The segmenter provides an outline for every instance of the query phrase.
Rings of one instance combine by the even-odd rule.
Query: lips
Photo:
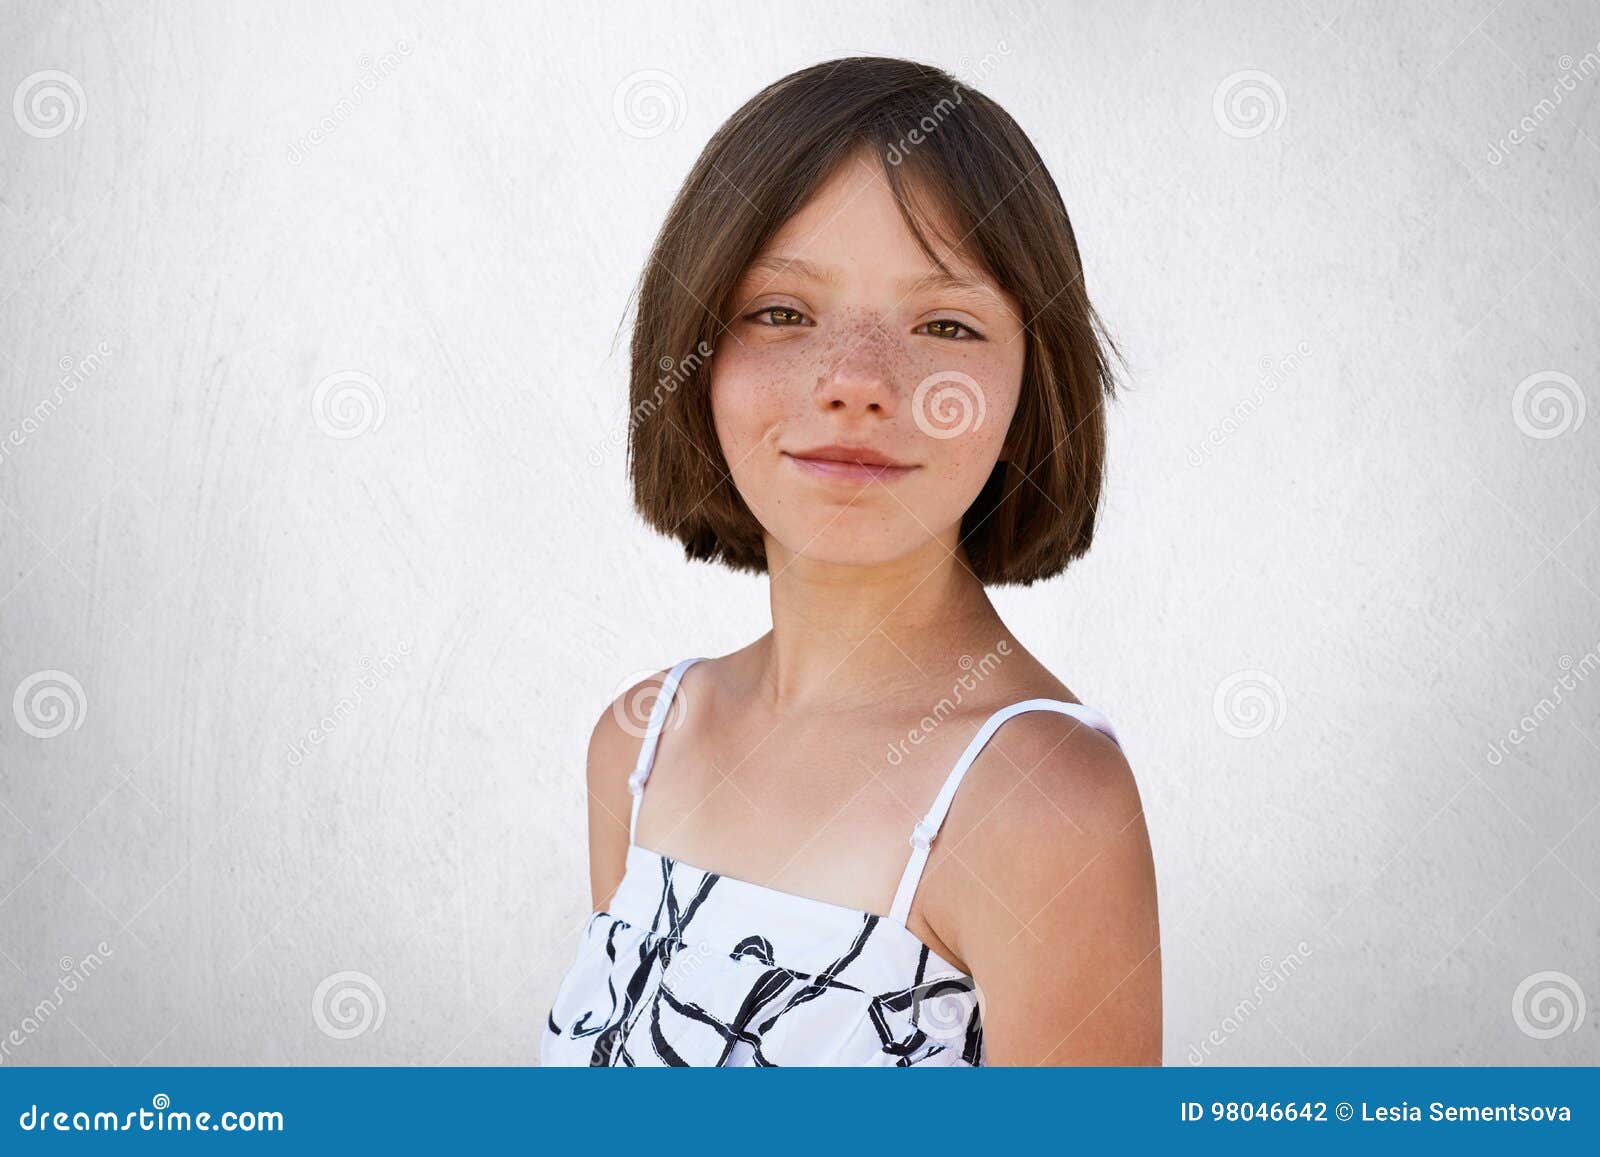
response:
[[[789,452],[792,456],[813,461],[830,461],[894,467],[903,467],[908,465],[868,446],[855,446],[843,444],[830,444],[809,449]]]
[[[879,451],[863,446],[828,445],[799,451],[785,451],[783,455],[809,476],[829,481],[858,485],[874,482],[891,482],[910,474],[918,466],[900,462]]]

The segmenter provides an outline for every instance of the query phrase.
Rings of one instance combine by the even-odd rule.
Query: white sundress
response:
[[[625,875],[607,908],[589,915],[581,927],[576,956],[549,1009],[539,1052],[542,1065],[607,1066],[977,1066],[985,1063],[978,990],[973,978],[939,956],[905,925],[930,850],[965,772],[998,728],[1014,715],[1039,709],[1068,715],[1116,740],[1110,721],[1090,707],[1051,699],[1030,699],[1001,708],[987,719],[946,779],[931,808],[910,833],[911,852],[888,915],[873,914],[711,872],[633,843],[642,796],[670,703],[691,657],[671,667],[656,698],[629,788],[633,796]]]

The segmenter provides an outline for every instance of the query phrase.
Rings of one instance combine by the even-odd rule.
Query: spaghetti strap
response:
[[[635,768],[627,781],[632,800],[629,828],[629,844],[633,844],[644,786],[650,774],[661,733],[673,699],[684,672],[704,657],[693,657],[682,660],[669,669],[660,687],[649,717],[646,731]]]
[[[889,918],[903,926],[906,922],[916,890],[927,861],[931,844],[937,836],[963,778],[973,762],[1002,724],[1014,716],[1028,711],[1045,710],[1070,716],[1104,734],[1120,746],[1120,741],[1108,719],[1100,712],[1085,705],[1044,698],[1037,698],[1019,702],[1000,709],[989,717],[969,744],[948,776],[926,815],[914,826],[910,836],[912,851],[896,892]]]

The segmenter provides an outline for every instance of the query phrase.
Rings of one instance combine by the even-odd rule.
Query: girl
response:
[[[632,348],[630,471],[636,505],[651,526],[681,541],[688,556],[767,576],[773,628],[744,648],[715,658],[688,657],[629,691],[600,716],[587,752],[592,914],[549,1013],[542,1063],[604,1065],[810,1065],[1157,1064],[1162,1056],[1159,944],[1153,864],[1136,786],[1110,721],[1078,699],[1008,631],[985,588],[1047,579],[1089,549],[1099,500],[1112,349],[1086,296],[1075,238],[1058,192],[1031,143],[1001,107],[936,68],[892,58],[848,58],[811,67],[775,82],[734,114],[705,147],[666,218],[643,276]]]

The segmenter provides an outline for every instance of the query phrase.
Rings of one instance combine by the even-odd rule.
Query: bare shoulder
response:
[[[1117,741],[1074,716],[1048,711],[1028,711],[1007,719],[978,754],[948,818],[961,860],[971,874],[990,884],[1013,912],[1036,913],[1050,905],[1067,908],[1094,898],[1068,886],[1089,871],[1099,878],[1113,873],[1117,891],[1134,891],[1154,882],[1152,862],[1138,778]]]
[[[622,829],[626,837],[626,816],[631,807],[628,779],[639,759],[653,711],[660,700],[672,667],[645,673],[626,681],[621,691],[601,710],[590,733],[587,756],[587,782],[591,801],[598,801],[604,809],[622,817]],[[672,695],[665,729],[672,731],[689,711],[688,704],[702,695],[702,689],[721,660],[707,659],[695,662],[681,673],[679,683]]]
[[[1143,812],[1135,774],[1118,742],[1077,716],[1049,711],[1028,711],[1010,718],[997,730],[978,758],[1025,784],[1027,790],[1014,792],[997,803],[997,816],[1009,827],[1038,831],[1040,835],[1089,837],[1118,833]]]
[[[630,839],[631,795],[627,781],[637,762],[651,714],[670,668],[633,679],[602,709],[592,729],[588,745],[586,765],[588,841],[591,895],[596,910],[605,905],[623,876]]]
[[[974,791],[958,793],[951,814],[953,846],[934,926],[970,967],[987,999],[985,1034],[992,1064],[1158,1064],[1161,1057],[1160,957],[1155,870],[1140,794],[1133,769],[1116,741],[1070,714],[1031,710],[1010,718],[995,732],[968,772]],[[1051,982],[1049,978],[1072,977],[1070,985]]]
[[[591,792],[618,789],[626,795],[626,777],[631,771],[642,745],[652,708],[660,693],[669,669],[663,669],[633,681],[601,710],[591,732],[588,748],[589,788]]]

